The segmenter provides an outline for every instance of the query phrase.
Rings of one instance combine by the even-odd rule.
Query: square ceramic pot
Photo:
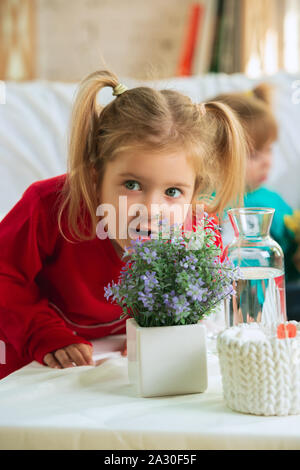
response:
[[[190,325],[157,327],[140,327],[134,319],[128,319],[126,323],[127,340],[128,372],[130,382],[135,385],[137,394],[142,397],[147,397],[199,393],[204,392],[207,387],[207,365],[206,342],[206,331],[204,326],[198,323]]]

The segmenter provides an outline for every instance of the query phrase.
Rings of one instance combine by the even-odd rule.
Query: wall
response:
[[[189,6],[194,2],[190,0],[66,0],[36,0],[37,34],[37,77],[55,80],[77,80],[87,73],[102,65],[103,61],[121,77],[130,77],[143,80],[174,76],[185,32],[185,24],[189,14]]]

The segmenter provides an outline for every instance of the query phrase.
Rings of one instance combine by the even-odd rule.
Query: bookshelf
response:
[[[202,0],[194,3],[201,6],[203,18],[198,30],[192,68],[192,74],[196,75],[210,72],[221,73],[244,73],[253,77],[260,74],[270,75],[280,70],[285,70],[289,72],[297,72],[300,68],[300,59],[297,52],[300,47],[300,0]]]

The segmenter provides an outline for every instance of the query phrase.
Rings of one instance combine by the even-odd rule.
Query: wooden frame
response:
[[[36,45],[35,0],[1,0],[0,5],[0,79],[5,80],[29,80],[35,78],[36,50]]]

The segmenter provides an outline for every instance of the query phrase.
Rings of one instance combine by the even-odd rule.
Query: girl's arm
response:
[[[64,321],[49,304],[47,298],[43,297],[36,282],[36,278],[47,259],[54,244],[56,229],[47,219],[50,215],[49,211],[44,208],[40,197],[34,184],[24,192],[23,196],[0,223],[0,339],[7,343],[11,344],[19,356],[29,362],[36,360],[42,364],[45,354],[72,344],[82,343],[92,345],[89,341],[74,334],[66,325]]]

